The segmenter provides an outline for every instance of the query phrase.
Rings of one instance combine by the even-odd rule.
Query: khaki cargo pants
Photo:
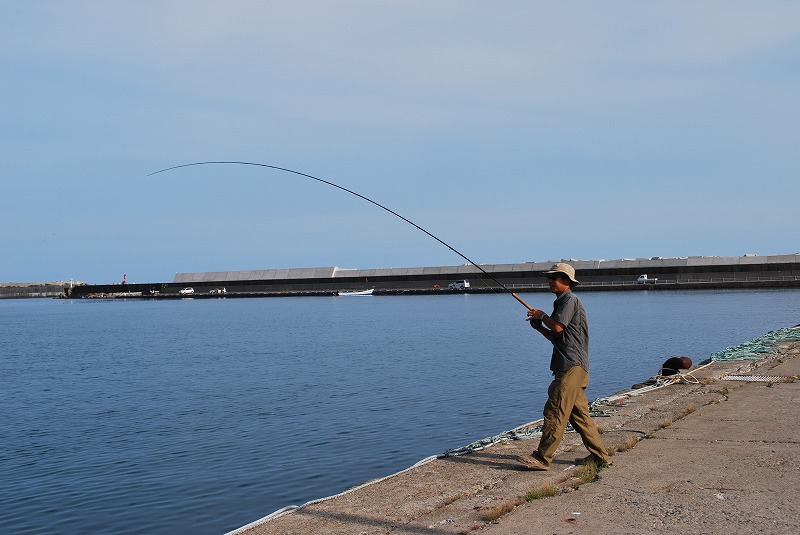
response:
[[[585,393],[589,380],[589,374],[580,366],[573,366],[569,370],[556,373],[548,391],[548,400],[544,408],[544,421],[541,440],[534,456],[549,465],[552,461],[556,450],[562,440],[568,420],[580,435],[587,450],[600,459],[608,462],[609,458],[597,427],[590,415],[589,406]]]

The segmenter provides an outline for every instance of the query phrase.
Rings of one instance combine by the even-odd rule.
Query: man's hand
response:
[[[532,320],[536,320],[541,321],[545,313],[543,310],[532,308],[534,309],[530,309],[527,313],[528,317]]]
[[[538,330],[543,327],[542,318],[544,316],[544,312],[541,310],[533,308],[527,312],[528,320],[530,321],[531,327]]]

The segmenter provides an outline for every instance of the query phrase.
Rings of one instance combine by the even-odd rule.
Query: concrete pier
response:
[[[232,533],[254,535],[301,533],[351,534],[504,534],[553,533],[634,534],[653,533],[800,533],[800,429],[796,424],[800,398],[800,342],[782,344],[775,353],[761,354],[762,360],[716,362],[693,373],[698,383],[681,382],[637,395],[633,389],[608,407],[607,417],[598,418],[606,445],[615,451],[613,466],[601,470],[593,482],[581,484],[574,460],[587,454],[576,434],[566,434],[550,472],[526,472],[513,457],[534,450],[537,439],[508,442],[462,456],[435,459],[384,480],[292,512],[257,521]],[[525,495],[549,485],[559,490],[554,497],[526,501]],[[778,377],[772,381],[727,380],[730,375]]]

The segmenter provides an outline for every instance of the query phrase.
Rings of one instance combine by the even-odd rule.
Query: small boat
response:
[[[370,290],[356,291],[341,291],[337,292],[337,296],[372,296],[374,289],[368,289]]]

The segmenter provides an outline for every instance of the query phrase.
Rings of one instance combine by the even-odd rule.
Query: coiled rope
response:
[[[599,411],[598,406],[625,403],[620,400],[653,391],[676,383],[695,384],[699,382],[692,374],[717,362],[737,360],[760,360],[765,353],[772,354],[776,353],[778,346],[793,342],[800,342],[800,325],[770,331],[762,336],[741,344],[727,348],[712,354],[708,363],[694,369],[689,373],[679,373],[668,376],[657,376],[652,379],[652,383],[645,387],[603,398],[599,398],[590,404],[590,408],[594,411]]]

